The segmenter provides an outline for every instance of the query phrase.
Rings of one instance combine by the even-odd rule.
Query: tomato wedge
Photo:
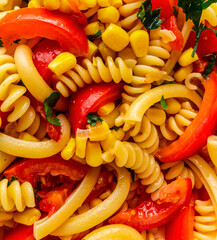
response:
[[[40,37],[55,40],[59,42],[63,49],[72,53],[78,56],[82,56],[88,54],[88,44],[87,37],[84,30],[84,27],[77,22],[71,15],[62,13],[58,11],[50,11],[45,8],[23,8],[6,13],[4,17],[0,19],[0,25],[1,39],[5,47],[9,47],[11,43],[15,40],[24,38],[28,39],[36,37]]]
[[[194,194],[192,194],[191,200],[189,204],[184,208],[182,210],[173,220],[166,224],[165,229],[165,234],[166,240],[175,240],[173,239],[180,240],[192,240],[194,239],[193,234],[194,236],[194,221],[195,211],[194,207],[195,199]]]
[[[168,146],[160,149],[159,150],[156,155],[162,162],[167,162],[178,161],[192,156],[199,152],[199,150],[203,148],[206,144],[207,138],[215,132],[217,128],[217,120],[216,122],[217,114],[217,74],[213,71],[207,78],[204,82],[205,92],[201,106],[198,114],[192,122],[186,129],[184,133],[179,137],[179,139]]]
[[[51,157],[39,159],[26,159],[22,160],[19,162],[12,165],[7,169],[5,170],[4,175],[6,178],[10,180],[12,176],[17,177],[20,182],[28,181],[29,182],[35,187],[36,186],[38,181],[40,181],[40,174],[44,175],[49,174],[53,176],[58,176],[60,175],[65,176],[69,178],[73,181],[80,181],[89,170],[89,167],[85,165],[85,166],[78,163],[72,160],[65,161],[58,155],[56,155]]]
[[[101,83],[93,83],[89,85],[87,85],[83,88],[78,90],[77,92],[72,95],[69,106],[69,110],[71,123],[75,133],[78,127],[79,128],[85,128],[86,122],[87,124],[87,119],[86,117],[88,113],[97,111],[98,108],[110,102],[117,100],[121,98],[121,93],[123,90],[124,83],[119,83],[117,84],[113,82],[107,83],[103,82]]]
[[[114,216],[110,221],[111,224],[125,224],[130,226],[134,228],[139,231],[143,231],[143,230],[161,226],[170,221],[179,213],[181,209],[189,203],[191,196],[192,189],[192,185],[191,180],[187,178],[185,179],[180,178],[166,186],[160,191],[160,197],[158,201],[147,200],[142,203],[137,207],[123,212],[121,212]]]

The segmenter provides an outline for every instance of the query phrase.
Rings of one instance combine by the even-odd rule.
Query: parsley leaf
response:
[[[152,7],[151,0],[146,0],[145,2],[141,3],[141,6],[138,12],[137,17],[137,18],[141,20],[141,23],[145,26],[147,30],[156,29],[160,26],[163,21],[160,19],[160,15],[161,9],[159,8],[152,11],[151,12]]]
[[[134,170],[130,169],[131,168],[126,168],[128,172],[132,173],[131,174],[132,182],[135,182],[135,174]]]
[[[102,33],[100,29],[96,34],[92,35],[89,35],[87,36],[89,40],[93,42],[94,40],[100,37],[101,37]]]
[[[18,178],[19,177],[12,176],[9,182],[8,181],[8,186],[10,186],[12,182],[17,180]]]
[[[116,131],[118,131],[120,127],[115,126],[112,128]]]
[[[104,121],[93,112],[90,112],[86,117],[88,118],[87,123],[89,123],[91,127],[96,125],[97,122],[101,122]]]
[[[209,62],[203,73],[203,77],[206,78],[208,74],[212,71],[212,69],[216,64],[216,55],[215,54],[211,55],[211,57],[209,58]]]
[[[0,42],[0,47],[3,47],[3,43],[1,39]]]
[[[168,108],[168,106],[164,98],[164,95],[162,95],[160,102],[161,105],[163,109],[167,110]]]
[[[45,115],[47,120],[52,124],[57,126],[61,126],[61,123],[59,119],[55,117],[53,117],[53,109],[52,109],[56,104],[58,101],[60,97],[60,93],[58,92],[54,92],[52,93],[51,93],[49,97],[45,99],[44,104]]]

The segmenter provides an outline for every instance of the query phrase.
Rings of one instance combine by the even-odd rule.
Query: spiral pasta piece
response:
[[[21,5],[22,1],[23,0],[3,0],[2,2],[1,0],[0,7],[0,11],[4,11],[11,10],[16,6],[20,7],[19,6]]]
[[[27,207],[34,207],[35,205],[35,198],[33,189],[32,185],[28,182],[25,182],[21,184],[17,181],[13,181],[8,187],[8,181],[7,179],[3,179],[0,183],[0,203],[2,208],[6,211],[12,211],[15,209],[20,212],[25,211],[23,210]]]
[[[195,216],[195,225],[194,223],[195,228],[194,235],[194,239],[201,240],[209,240],[216,239],[217,235],[217,223],[216,225],[217,220],[212,202],[210,200],[204,201],[196,200],[195,203],[195,209],[198,214],[199,215]]]

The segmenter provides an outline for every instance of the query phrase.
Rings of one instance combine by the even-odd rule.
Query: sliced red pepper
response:
[[[204,82],[205,91],[202,103],[199,110],[198,114],[192,122],[186,129],[184,133],[179,137],[180,138],[168,146],[160,149],[159,150],[156,155],[162,162],[166,162],[179,161],[192,156],[196,154],[201,149],[206,145],[207,138],[214,133],[217,128],[217,120],[216,122],[217,114],[217,74],[213,71],[207,78]]]
[[[55,58],[57,56],[64,51],[64,50],[57,41],[47,39],[43,39],[34,47],[33,52],[33,60],[34,64],[42,78],[46,81],[49,86],[51,85],[51,81],[53,73],[48,67],[48,66]]]
[[[48,212],[48,216],[50,216],[54,213],[60,208],[62,207],[65,202],[65,201],[72,191],[72,184],[63,184],[62,186],[54,188],[53,190],[49,191],[46,195],[39,203],[39,207],[42,211],[47,212]]]
[[[69,51],[78,56],[82,56],[88,54],[88,44],[87,37],[84,31],[84,27],[77,22],[70,14],[65,14],[58,11],[50,11],[45,8],[23,8],[6,13],[4,17],[0,19],[0,25],[1,39],[5,47],[9,47],[11,43],[15,40],[24,38],[28,39],[36,37],[40,37],[55,40],[59,42],[63,49]]]
[[[170,42],[169,43],[170,47],[175,51],[182,51],[184,43],[184,39],[182,34],[181,32],[178,28],[177,21],[175,17],[176,16],[171,16],[170,18],[165,21],[162,25],[162,27],[168,30],[172,31],[176,38],[174,41]]]
[[[121,93],[123,90],[124,83],[119,83],[117,84],[113,82],[109,83],[101,82],[103,83],[93,83],[89,85],[87,85],[72,95],[70,102],[69,109],[71,123],[75,133],[78,127],[79,128],[85,128],[86,122],[87,124],[87,119],[86,117],[89,112],[93,112],[97,111],[98,108],[110,102],[117,100],[121,98]]]
[[[7,119],[8,115],[9,117],[10,112],[2,112],[0,109],[0,116],[1,122],[0,129],[4,129],[8,122]],[[4,101],[0,101],[0,108],[1,106],[3,102]]]
[[[142,203],[137,207],[123,212],[121,212],[114,216],[110,221],[111,224],[125,224],[130,226],[134,228],[139,231],[143,231],[143,230],[161,226],[173,219],[180,211],[181,209],[189,203],[191,196],[192,188],[192,184],[190,179],[181,179],[181,178],[165,186],[160,192],[160,197],[158,201],[147,200]]]
[[[194,222],[195,208],[194,210],[195,201],[194,194],[192,194],[191,200],[189,204],[184,208],[182,210],[174,219],[165,225],[165,236],[166,240],[175,240],[173,239],[180,240],[192,240],[194,239],[193,234],[194,236]]]
[[[20,182],[28,181],[29,182],[35,187],[36,186],[38,181],[40,181],[40,174],[44,175],[49,174],[53,176],[57,176],[61,175],[67,177],[73,181],[77,181],[81,180],[88,171],[89,167],[85,165],[85,166],[71,160],[66,161],[62,159],[59,155],[56,155],[51,157],[39,159],[25,159],[19,162],[12,165],[7,169],[5,170],[4,175],[6,178],[10,180],[12,176],[17,177]]]
[[[173,0],[162,0],[164,1],[156,0],[151,0],[152,6],[152,10],[159,8],[161,8],[161,11],[160,18],[164,21],[171,17],[173,14],[174,16],[173,10],[173,6],[175,6],[175,4]]]

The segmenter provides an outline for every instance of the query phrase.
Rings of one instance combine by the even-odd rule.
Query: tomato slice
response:
[[[65,161],[58,155],[56,155],[51,157],[39,159],[26,159],[22,160],[19,162],[12,165],[7,169],[5,170],[4,175],[6,178],[10,180],[12,176],[17,177],[20,182],[28,181],[29,182],[35,187],[40,179],[41,174],[45,175],[48,174],[55,176],[61,175],[69,178],[73,181],[80,181],[89,170],[89,167],[85,165],[85,166],[78,163],[72,160]]]
[[[121,98],[121,93],[123,90],[124,83],[119,83],[117,84],[113,82],[107,83],[103,82],[101,83],[93,83],[89,85],[87,85],[72,95],[69,106],[69,110],[71,123],[75,133],[78,127],[79,128],[85,128],[86,122],[87,124],[87,119],[86,117],[89,112],[93,112],[97,111],[98,108],[110,102],[117,100]]]
[[[194,205],[195,201],[194,194],[192,194],[191,200],[189,204],[184,208],[182,210],[173,220],[166,224],[165,229],[165,234],[166,240],[174,240],[172,239],[181,240],[190,240],[194,239],[193,234],[194,236],[194,218],[195,212]]]
[[[22,8],[17,10],[11,11],[5,14],[5,16],[0,19],[0,25],[1,39],[5,47],[9,47],[11,43],[15,40],[24,38],[28,39],[32,38],[39,37],[55,40],[59,42],[63,49],[72,53],[78,56],[85,56],[88,52],[88,44],[87,37],[84,30],[84,27],[77,22],[70,14],[65,14],[58,11],[50,11],[45,8]]]
[[[173,219],[180,211],[181,209],[189,203],[191,196],[192,188],[192,184],[190,179],[181,179],[181,178],[165,186],[160,192],[160,199],[157,201],[148,200],[141,203],[138,207],[119,213],[109,220],[111,224],[125,224],[130,226],[134,228],[139,231],[143,231],[143,230],[161,226]]]

